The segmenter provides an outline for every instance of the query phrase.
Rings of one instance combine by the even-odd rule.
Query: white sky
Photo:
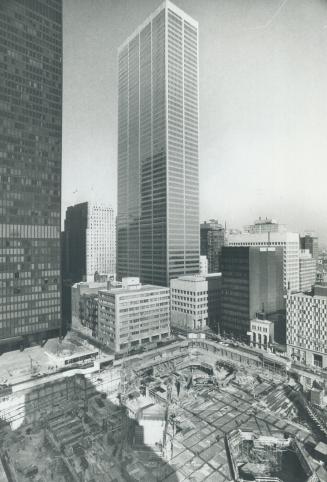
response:
[[[294,230],[314,229],[327,245],[327,197],[326,193],[327,159],[327,0],[175,0],[176,4],[199,22],[200,88],[200,207],[201,219],[215,217],[232,228],[251,223],[258,215],[274,217]],[[64,98],[63,121],[63,214],[68,205],[87,200],[101,200],[116,208],[117,116],[117,48],[149,14],[160,4],[161,0],[64,0]]]

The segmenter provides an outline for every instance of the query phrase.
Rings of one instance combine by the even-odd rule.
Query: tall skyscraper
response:
[[[81,281],[93,281],[96,273],[114,275],[116,270],[115,263],[116,249],[115,218],[113,208],[96,203],[84,202],[67,208],[65,223],[65,257],[67,270],[66,277],[73,283]]]
[[[40,0],[36,1],[2,0],[0,6],[0,174],[1,181],[0,198],[0,344],[23,342],[32,338],[42,338],[59,334],[61,327],[60,276],[60,222],[61,200],[62,78],[62,0]]]
[[[167,0],[125,41],[119,50],[118,148],[118,168],[117,269],[118,279],[127,276],[139,276],[142,282],[168,286],[170,279],[186,274],[199,273],[199,192],[198,151],[198,23]]]
[[[207,256],[208,262],[208,273],[216,273],[220,271],[220,261],[222,248],[225,244],[225,231],[222,225],[219,224],[217,220],[211,220],[208,222],[201,223],[200,228],[200,255]]]

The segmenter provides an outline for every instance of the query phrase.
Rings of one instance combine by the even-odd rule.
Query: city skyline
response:
[[[327,50],[324,14],[326,7],[322,2],[264,2],[253,1],[239,2],[202,2],[200,7],[196,2],[178,0],[174,3],[200,23],[200,219],[215,217],[233,227],[239,227],[260,216],[276,217],[294,231],[315,230],[324,245],[327,240],[327,231],[319,222],[324,218],[322,207],[325,140],[325,93],[323,87],[327,72],[323,59]],[[63,213],[68,205],[89,200],[102,200],[116,208],[117,140],[116,118],[117,112],[117,48],[161,2],[148,0],[137,2],[104,2],[100,0],[92,4],[86,1],[77,2],[69,0],[64,5],[64,102],[63,129]],[[216,53],[216,62],[209,58],[213,49]]]
[[[323,25],[323,0],[176,0],[79,0],[0,0],[0,200],[0,481],[170,481],[226,482],[246,480],[289,482],[327,481],[327,251],[321,251],[321,231],[318,220],[326,218],[320,207],[324,191],[325,101],[324,84],[324,41],[327,25]],[[203,107],[200,117],[201,152],[199,156],[199,100]]]

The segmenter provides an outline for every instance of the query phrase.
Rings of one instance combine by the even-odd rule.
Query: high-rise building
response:
[[[307,233],[305,234],[300,236],[300,245],[301,249],[308,249],[310,252],[312,256],[316,261],[318,264],[319,253],[318,236],[313,233]]]
[[[245,338],[250,328],[250,321],[256,317],[257,313],[264,312],[269,320],[272,315],[276,318],[283,315],[284,306],[282,273],[283,269],[283,247],[222,247],[222,284],[221,317],[220,328],[221,332],[231,333]]]
[[[222,247],[225,245],[225,230],[222,225],[219,224],[217,220],[211,220],[207,222],[201,223],[200,228],[200,254],[208,257],[208,273],[216,273],[220,271],[220,260]]]
[[[168,286],[170,279],[181,275],[199,272],[199,232],[198,109],[198,23],[170,2],[166,1],[124,42],[119,51],[118,110],[118,170],[117,271],[118,279],[127,276],[139,276],[142,282]]]
[[[72,282],[87,281],[93,281],[96,273],[111,275],[115,274],[116,241],[115,234],[115,218],[113,208],[96,203],[85,202],[67,208],[65,223],[65,254],[67,270],[67,276]]]
[[[284,293],[290,290],[295,292],[299,290],[299,235],[296,233],[288,232],[284,226],[279,224],[275,221],[267,220],[263,221],[259,221],[252,226],[247,226],[245,231],[240,234],[230,234],[228,238],[228,246],[246,246],[269,247],[274,247],[283,246],[283,275]]]
[[[60,247],[62,109],[62,0],[23,1],[19,0],[2,0],[0,4],[0,176],[1,183],[0,196],[0,291],[0,343],[28,342],[32,338],[44,338],[60,334],[61,326]]]
[[[327,368],[327,286],[314,287],[313,295],[301,293],[289,293],[287,299],[287,352],[292,358],[304,364]]]
[[[123,278],[122,283],[122,287],[99,291],[98,298],[98,341],[117,352],[125,351],[131,348],[136,348],[146,344],[160,341],[169,337],[170,333],[170,293],[169,288],[150,285],[142,285],[137,278]]]
[[[299,268],[300,290],[302,292],[310,292],[316,282],[316,260],[312,256],[308,249],[301,249],[300,251],[299,264],[300,262]]]

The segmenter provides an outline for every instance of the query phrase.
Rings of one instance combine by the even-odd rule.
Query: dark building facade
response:
[[[319,252],[318,237],[312,234],[306,234],[302,236],[300,236],[300,248],[303,249],[308,249],[310,252],[312,256],[316,261],[318,264]]]
[[[71,309],[71,289],[74,283],[82,281],[86,279],[86,231],[87,225],[88,203],[84,202],[77,205],[68,207],[66,213],[64,231],[62,234],[62,311],[63,321],[66,329],[70,329],[72,320]]]
[[[254,318],[258,312],[266,313],[266,319],[270,320],[270,315],[275,317],[282,314],[285,309],[285,302],[283,296],[283,252],[282,247],[222,247],[222,289],[221,312],[221,332],[230,333],[245,338],[250,328],[250,320]]]
[[[208,261],[208,273],[216,273],[220,271],[220,263],[222,247],[224,246],[225,242],[225,231],[223,227],[215,220],[211,220],[207,222],[201,223],[200,228],[200,254],[207,257]]]
[[[219,325],[221,317],[221,305],[222,283],[222,277],[221,273],[214,273],[206,275],[206,280],[208,283],[208,325],[211,330],[215,333],[219,333]]]
[[[117,277],[134,276],[140,277],[142,283],[169,286],[169,280],[185,274],[199,273],[199,205],[198,138],[198,23],[169,1],[163,3],[124,43],[119,50],[118,67],[118,195],[117,234]]]
[[[57,335],[61,329],[60,244],[62,110],[62,0],[0,0],[0,183],[0,291],[0,344],[11,344]]]
[[[86,235],[88,215],[88,203],[84,202],[67,208],[64,226],[64,247],[63,254],[65,262],[65,269],[64,278],[70,280],[72,284],[86,280],[86,274],[87,270],[86,263]]]
[[[85,327],[89,330],[92,337],[97,338],[98,334],[98,295],[94,293],[90,294],[82,294],[79,303],[79,316],[81,325]]]

